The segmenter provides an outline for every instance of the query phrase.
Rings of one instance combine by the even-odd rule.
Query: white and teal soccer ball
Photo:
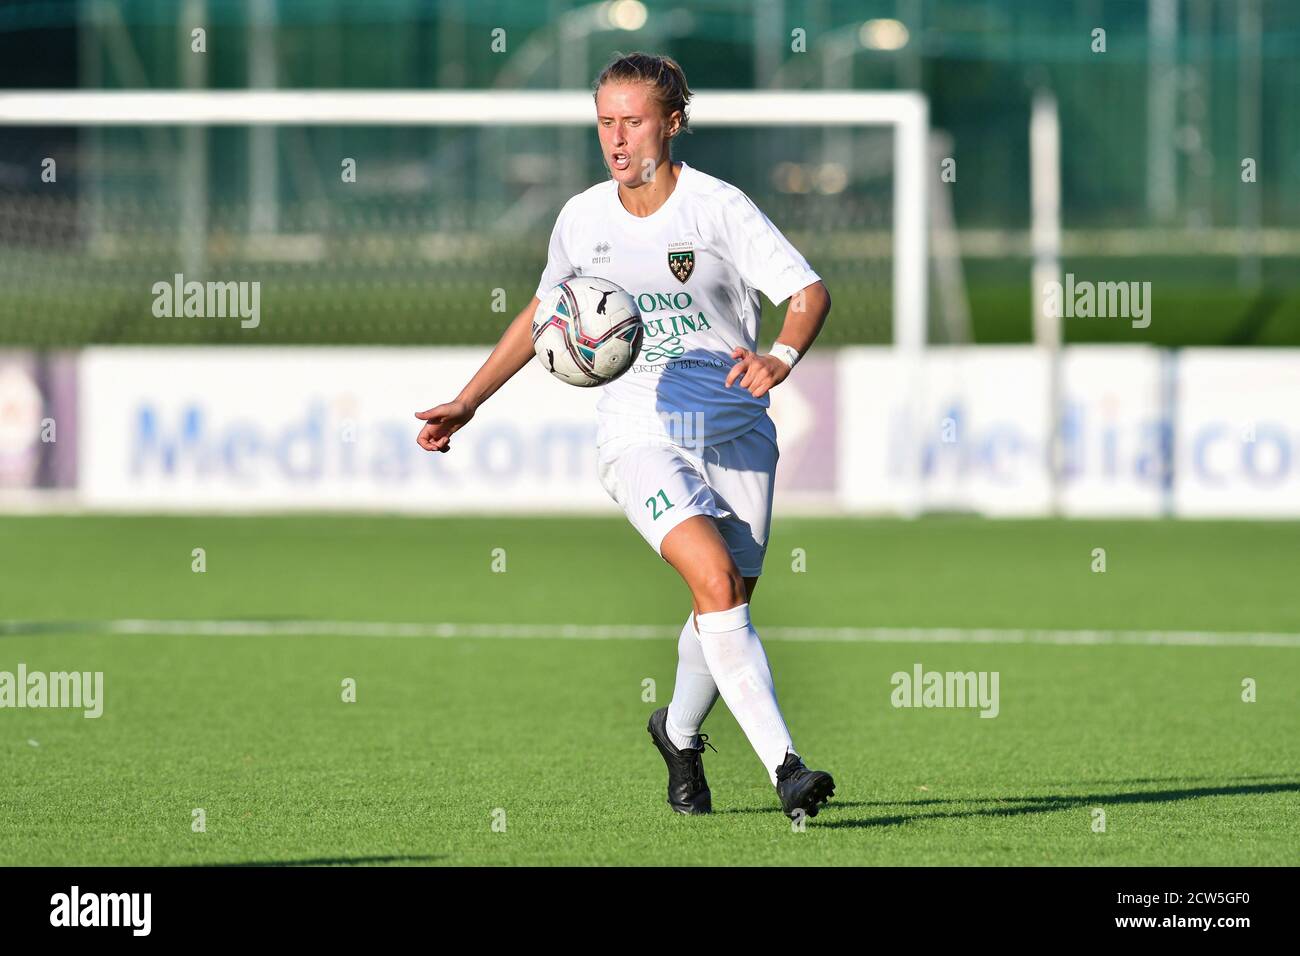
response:
[[[615,283],[598,277],[574,276],[559,283],[541,300],[532,320],[532,335],[534,348],[540,362],[555,377],[571,385],[582,387],[600,386],[614,380],[626,372],[639,352],[644,334],[639,310],[632,296]]]

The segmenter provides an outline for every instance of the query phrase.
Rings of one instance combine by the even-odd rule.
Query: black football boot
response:
[[[788,752],[784,762],[776,771],[776,789],[784,811],[791,819],[795,819],[796,811],[801,810],[809,817],[815,817],[821,805],[834,795],[834,782],[832,776],[824,771],[809,770],[795,754]]]
[[[667,706],[655,711],[650,717],[647,728],[657,749],[663,757],[668,769],[667,803],[679,814],[690,815],[711,813],[711,794],[705,778],[702,759],[705,744],[716,751],[707,740],[707,735],[700,734],[701,746],[696,749],[679,749],[670,741],[666,730]]]

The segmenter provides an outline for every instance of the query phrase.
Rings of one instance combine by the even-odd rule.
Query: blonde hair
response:
[[[674,135],[688,130],[688,104],[693,94],[688,86],[684,72],[679,64],[670,57],[637,52],[625,54],[618,54],[602,71],[595,82],[594,94],[606,83],[631,82],[642,82],[650,84],[654,95],[662,110],[665,119],[675,111],[681,111],[680,125]]]

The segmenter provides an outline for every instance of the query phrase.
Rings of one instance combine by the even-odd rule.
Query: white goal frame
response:
[[[287,91],[270,89],[243,91],[42,91],[0,92],[0,126],[116,126],[417,125],[490,126],[496,125],[587,126],[593,122],[593,102],[588,91],[383,91],[329,90]],[[691,105],[691,124],[698,126],[885,126],[893,128],[893,345],[906,354],[918,354],[925,347],[927,331],[927,213],[929,109],[925,95],[915,92],[730,91],[698,90]]]

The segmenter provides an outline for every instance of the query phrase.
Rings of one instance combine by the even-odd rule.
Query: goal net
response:
[[[606,178],[594,132],[592,98],[585,92],[96,92],[0,94],[0,171],[0,343],[61,347],[96,343],[273,342],[468,344],[492,342],[535,288],[556,214],[568,196]],[[676,140],[673,156],[742,188],[808,258],[834,292],[836,310],[822,342],[922,345],[926,327],[926,101],[917,93],[701,92],[691,106],[691,133]],[[260,282],[262,320],[253,337],[236,322],[177,322],[156,316],[154,287],[179,277],[205,283]],[[775,337],[777,323],[766,321],[763,340]]]

